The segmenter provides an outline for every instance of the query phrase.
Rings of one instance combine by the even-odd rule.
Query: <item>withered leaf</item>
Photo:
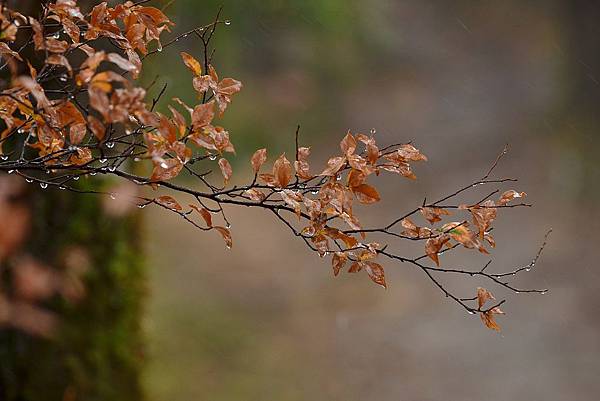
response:
[[[383,267],[379,264],[371,261],[368,261],[364,263],[365,265],[365,269],[372,281],[381,286],[387,288],[384,271]]]
[[[266,162],[267,158],[267,150],[264,148],[256,151],[251,158],[251,163],[253,170],[255,174],[258,173],[262,165]]]
[[[232,175],[232,168],[230,164],[227,159],[223,158],[221,158],[218,162],[218,164],[221,170],[224,179],[226,185]]]
[[[209,228],[213,226],[212,221],[212,216],[210,212],[206,209],[193,204],[189,204],[190,207],[199,213],[204,220],[206,224]]]
[[[202,75],[202,68],[200,62],[191,55],[185,52],[181,52],[180,54],[182,58],[184,63],[192,72],[195,76],[199,76]]]
[[[273,168],[273,175],[275,178],[275,182],[276,186],[280,188],[284,188],[288,185],[292,178],[292,168],[291,164],[286,157],[284,152],[275,162]]]
[[[435,262],[438,267],[439,265],[439,258],[438,254],[442,247],[448,242],[450,238],[446,235],[442,235],[437,237],[427,239],[425,246],[425,250],[427,255]]]
[[[371,204],[380,201],[380,196],[375,188],[367,184],[361,184],[352,188],[352,190],[356,196],[359,201],[364,204]]]
[[[518,192],[514,190],[508,190],[503,193],[500,198],[498,202],[499,205],[504,205],[508,203],[514,199],[517,198],[525,197],[527,193],[523,192]]]
[[[332,257],[332,265],[334,276],[338,276],[340,272],[344,267],[348,259],[346,254],[342,252],[335,252]]]
[[[220,234],[224,240],[228,249],[231,249],[232,245],[232,238],[230,230],[224,227],[218,226],[214,226],[213,228],[217,230]]]
[[[420,211],[424,218],[430,222],[432,224],[434,223],[442,220],[441,215],[450,215],[450,212],[445,209],[436,207],[422,207],[421,206]]]
[[[173,197],[166,195],[153,199],[156,201],[155,202],[165,207],[178,211],[182,211],[182,207]]]
[[[491,292],[490,292],[486,289],[478,286],[477,290],[477,294],[478,306],[480,310],[484,304],[489,300],[493,300],[495,299]]]
[[[489,328],[496,331],[500,331],[501,329],[500,327],[495,320],[495,315],[498,314],[506,314],[497,307],[494,308],[488,311],[480,313],[480,316],[483,323]]]
[[[326,169],[319,175],[324,176],[335,176],[341,168],[345,165],[346,161],[346,157],[333,157],[328,160]]]

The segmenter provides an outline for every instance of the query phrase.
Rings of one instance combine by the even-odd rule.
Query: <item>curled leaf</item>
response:
[[[232,239],[230,230],[224,227],[218,226],[217,226],[212,227],[217,230],[220,234],[224,240],[228,249],[231,249],[232,245]]]

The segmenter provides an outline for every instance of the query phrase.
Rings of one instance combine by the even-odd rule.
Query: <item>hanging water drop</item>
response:
[[[107,159],[106,158],[102,158],[98,160],[100,161],[99,162],[103,164],[107,162]]]
[[[64,83],[65,82],[68,80],[68,77],[64,75],[60,75],[58,79],[59,81]]]
[[[74,175],[73,180],[77,181],[81,178],[79,176],[75,176]]]
[[[226,228],[229,229],[231,228],[231,224],[229,222],[226,224]]]
[[[107,142],[106,145],[106,147],[110,149],[114,148],[115,144],[114,142]]]
[[[48,186],[48,184],[43,182],[42,183],[41,181],[40,186],[42,189],[46,189]]]
[[[1,157],[0,155],[0,159],[3,161],[4,161],[8,160],[9,156],[7,155],[2,155]]]
[[[377,130],[375,128],[371,128],[370,132],[372,135],[376,134]]]
[[[134,162],[139,162],[141,159],[139,157],[135,157],[134,160]]]
[[[477,313],[475,312],[470,310],[469,309],[468,314],[473,315]]]
[[[314,190],[313,191],[312,189],[311,194],[316,195],[320,192],[319,191],[318,189]]]
[[[209,157],[210,160],[212,161],[216,160],[217,156],[213,154],[210,154]]]
[[[230,20],[226,20],[225,22],[224,20],[224,24],[228,26],[231,25],[231,21]]]
[[[108,170],[111,172],[115,172],[117,169],[117,167],[115,166],[112,166],[108,167]]]
[[[95,172],[90,172],[90,176],[94,176],[98,174]]]
[[[62,190],[66,190],[66,187],[62,186],[59,186],[59,189]]]
[[[8,174],[13,174],[15,171],[16,170],[8,170]]]
[[[142,209],[145,208],[146,204],[140,204],[139,203],[138,208]]]
[[[110,195],[109,195],[112,200],[115,200],[117,197],[118,196],[114,193],[110,193]]]
[[[34,181],[32,180],[33,179],[27,178],[24,180],[28,183],[32,183]]]

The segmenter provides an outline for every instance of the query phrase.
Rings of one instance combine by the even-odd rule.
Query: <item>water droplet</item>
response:
[[[139,162],[141,159],[139,157],[135,157],[134,160],[134,162]]]
[[[74,175],[73,180],[77,181],[81,178],[79,176],[75,176]]]
[[[125,134],[127,135],[129,135],[133,132],[129,129],[125,129]]]
[[[68,79],[68,77],[64,75],[62,75],[57,79],[61,82],[66,82]]]
[[[102,158],[98,160],[100,161],[99,162],[103,164],[107,162],[107,159],[106,158]]]
[[[227,20],[223,23],[228,26],[231,25],[231,21],[229,20]]]
[[[370,132],[372,135],[376,134],[377,130],[375,128],[371,128]]]
[[[0,156],[0,158],[3,162],[4,161],[8,160],[9,156],[5,155],[1,155],[3,156]]]
[[[117,169],[117,167],[115,166],[112,166],[108,167],[108,170],[111,172],[115,172]]]
[[[526,267],[525,270],[527,272],[531,271],[531,267]]]
[[[162,47],[161,47],[157,48],[158,53],[159,52],[162,52],[163,48],[162,50]]]
[[[545,295],[547,293],[546,289],[545,291],[540,292],[541,295]]]
[[[114,148],[115,144],[114,142],[107,142],[106,145],[106,147],[110,149]]]
[[[231,228],[231,224],[229,223],[227,223],[226,226],[227,229],[230,229]]]
[[[55,32],[52,36],[52,38],[57,39],[60,37],[60,31]]]
[[[518,291],[515,291],[516,294],[520,294],[522,292]]]
[[[32,183],[34,181],[32,180],[33,179],[27,178],[24,180],[28,183]]]
[[[470,310],[469,309],[468,314],[473,315],[477,313],[475,312]]]
[[[210,154],[209,157],[210,160],[212,161],[216,160],[217,156],[213,154]]]
[[[90,176],[94,176],[98,174],[96,172],[92,172],[91,171]]]
[[[313,190],[312,189],[311,194],[316,195],[319,193],[319,190]]]
[[[40,182],[40,186],[42,189],[46,189],[48,186],[48,184],[43,182],[41,184]]]
[[[342,175],[337,175],[336,177],[336,181],[340,181],[342,179]]]
[[[17,131],[17,133],[21,134],[25,132],[25,129],[21,128],[20,127]]]
[[[142,209],[146,207],[146,204],[140,204],[139,203],[138,208]]]
[[[115,200],[117,197],[118,196],[114,193],[110,193],[110,195],[109,195],[112,200]]]
[[[8,174],[13,174],[15,171],[16,170],[8,170]]]
[[[66,190],[66,187],[62,186],[59,186],[59,189],[62,190]]]

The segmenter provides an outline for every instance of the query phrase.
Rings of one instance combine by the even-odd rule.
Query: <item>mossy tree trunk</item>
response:
[[[125,217],[114,218],[104,213],[101,196],[85,195],[56,190],[35,190],[29,196],[32,213],[31,232],[23,251],[50,266],[60,266],[66,249],[79,248],[87,254],[90,264],[84,279],[86,294],[79,302],[68,302],[63,297],[55,296],[45,304],[48,310],[55,312],[59,320],[59,327],[53,338],[48,339],[30,335],[15,329],[1,329],[0,334],[0,400],[15,401],[70,400],[135,401],[141,399],[140,370],[143,355],[140,331],[140,320],[144,290],[144,275],[139,236],[139,218],[136,213]]]

